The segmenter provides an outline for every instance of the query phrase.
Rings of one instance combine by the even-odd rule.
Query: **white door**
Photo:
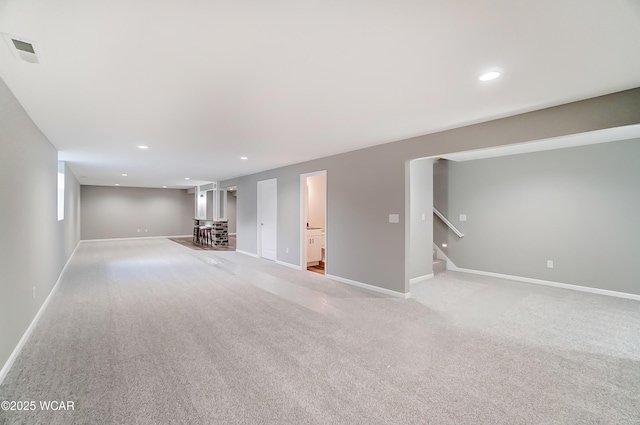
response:
[[[271,260],[276,260],[277,252],[277,179],[258,181],[258,238],[259,256]]]

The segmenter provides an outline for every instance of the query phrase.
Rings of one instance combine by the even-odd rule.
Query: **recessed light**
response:
[[[122,174],[121,175],[121,176],[126,177],[129,175],[125,173],[124,173]]]
[[[149,148],[149,147],[145,145],[138,145],[138,148],[142,150],[150,149]]]
[[[163,188],[167,188],[167,186],[162,186]]]
[[[115,184],[115,186],[120,186],[120,184]]]
[[[241,160],[248,160],[248,157],[244,156],[240,157]]]
[[[190,180],[190,178],[189,177],[185,177],[185,180]]]
[[[493,80],[497,78],[501,75],[501,73],[497,71],[489,71],[491,72],[487,72],[481,75],[479,78],[480,81],[488,81]]]

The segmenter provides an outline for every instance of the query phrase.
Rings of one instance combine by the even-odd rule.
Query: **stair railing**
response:
[[[460,238],[464,237],[464,234],[459,231],[445,216],[434,207],[433,210],[434,214],[436,214],[453,232]]]

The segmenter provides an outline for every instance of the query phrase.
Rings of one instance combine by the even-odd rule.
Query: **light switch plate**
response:
[[[399,223],[399,214],[389,214],[389,222],[392,223]]]

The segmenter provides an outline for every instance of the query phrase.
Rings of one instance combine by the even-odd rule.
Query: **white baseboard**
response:
[[[175,238],[194,237],[190,234],[188,235],[165,236],[159,236],[137,237],[118,238],[98,239],[92,239],[82,240],[79,242],[90,242],[113,241],[132,240],[155,239],[162,239]]]
[[[276,260],[276,264],[277,264],[288,267],[294,269],[298,270],[302,270],[302,268],[300,266],[285,262],[278,260]]]
[[[79,241],[62,269],[54,286],[40,308],[9,357],[0,371],[0,384],[1,386],[8,373],[36,326],[39,320],[46,308],[53,294],[57,288],[62,276],[71,260],[74,256],[76,251],[80,245],[80,241]]]
[[[236,233],[228,233],[228,235],[232,236],[236,236],[238,234]]]
[[[411,297],[411,293],[403,293],[391,290],[360,282],[348,279],[333,275],[328,275],[327,273],[326,277],[332,280],[366,289],[384,294],[402,298],[407,299]]]
[[[258,258],[260,257],[256,254],[251,253],[244,251],[236,249],[236,251],[235,252],[246,255],[251,257]]]
[[[544,280],[524,277],[490,272],[468,269],[456,267],[452,262],[452,268],[448,266],[448,270],[497,278],[535,284],[548,286],[584,292],[629,299],[638,300],[640,301],[640,295],[620,292],[571,284]]]
[[[552,281],[524,277],[469,269],[457,267],[434,243],[434,246],[444,258],[447,262],[447,270],[466,273],[486,276],[509,280],[548,286],[572,290],[627,299],[640,300],[640,295],[589,287]]]
[[[434,273],[430,273],[430,274],[425,275],[410,279],[410,284],[414,284],[420,282],[433,278],[434,278]]]

